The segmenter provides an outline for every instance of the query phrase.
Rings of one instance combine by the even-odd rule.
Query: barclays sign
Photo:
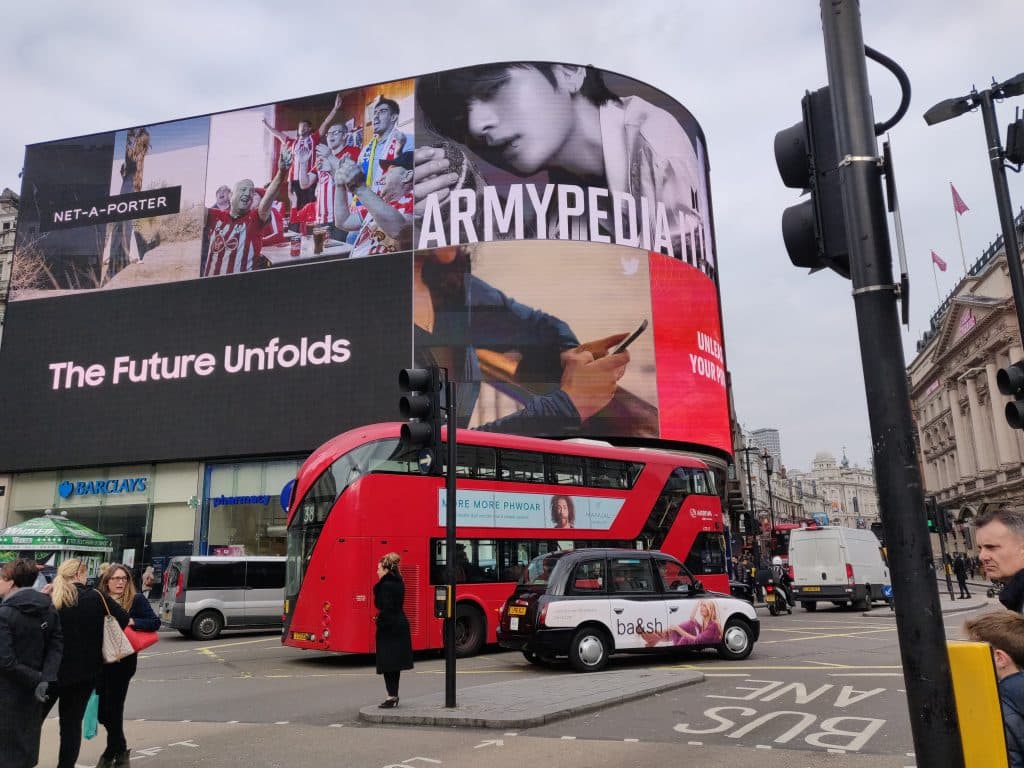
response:
[[[61,498],[67,499],[73,496],[106,495],[136,493],[144,493],[147,489],[148,477],[138,477],[134,478],[128,478],[74,482],[65,480],[58,485],[58,492]]]

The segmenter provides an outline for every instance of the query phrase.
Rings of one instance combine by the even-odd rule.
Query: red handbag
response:
[[[141,651],[155,644],[159,640],[157,631],[146,632],[137,630],[130,626],[124,628],[124,631],[133,649],[137,652]]]

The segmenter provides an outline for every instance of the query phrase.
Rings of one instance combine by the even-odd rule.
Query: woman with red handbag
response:
[[[137,669],[137,653],[133,653],[122,660],[104,665],[97,688],[99,699],[98,721],[103,724],[107,732],[107,745],[96,768],[123,768],[130,765],[130,756],[124,732],[124,706],[129,684]],[[130,569],[122,564],[114,563],[102,577],[98,588],[100,592],[127,612],[130,618],[129,625],[125,631],[136,651],[153,644],[160,622],[145,596],[136,590]]]

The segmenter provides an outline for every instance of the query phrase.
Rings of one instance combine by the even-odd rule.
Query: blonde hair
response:
[[[112,564],[109,562],[102,562],[98,568],[98,576],[101,580],[105,576],[111,567]]]
[[[698,605],[698,612],[701,613],[701,618],[703,618],[701,609],[707,608],[708,613],[707,624],[702,625],[705,627],[710,624],[719,624],[717,606],[715,602],[708,600],[701,600]]]
[[[125,588],[120,598],[115,598],[117,603],[126,611],[130,611],[136,592],[131,572],[128,567],[120,563],[111,563],[101,577],[99,584],[99,591],[106,596],[114,597],[111,593],[109,587],[109,581],[118,571],[122,571],[126,577]]]
[[[400,556],[394,552],[390,552],[381,557],[379,562],[385,571],[392,573],[396,575],[400,575],[399,570]]]
[[[83,560],[76,558],[72,558],[61,563],[53,580],[51,597],[54,607],[59,610],[65,607],[77,605],[78,597],[78,591],[74,581],[78,575],[86,566]]]

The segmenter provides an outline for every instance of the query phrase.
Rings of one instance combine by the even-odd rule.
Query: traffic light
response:
[[[400,398],[399,409],[403,419],[408,422],[401,427],[401,443],[408,449],[419,451],[420,470],[425,474],[442,474],[444,464],[441,446],[441,430],[445,420],[441,403],[442,382],[439,367],[433,366],[427,369],[403,369],[399,375],[399,388],[406,393]]]
[[[930,533],[939,533],[940,529],[938,525],[938,521],[937,517],[938,513],[935,497],[931,496],[926,499],[925,510],[928,529]]]
[[[807,92],[802,100],[803,121],[776,134],[774,147],[777,166],[783,182],[787,187],[804,189],[810,193],[810,198],[784,210],[782,218],[783,240],[794,266],[809,268],[811,273],[828,267],[846,278],[850,277],[849,251],[838,171],[839,160],[829,87],[825,87],[813,92]]]
[[[998,371],[996,375],[997,387],[1002,394],[1014,397],[1013,401],[1006,404],[1005,409],[1005,417],[1010,427],[1014,429],[1024,429],[1024,362],[1018,362]]]

